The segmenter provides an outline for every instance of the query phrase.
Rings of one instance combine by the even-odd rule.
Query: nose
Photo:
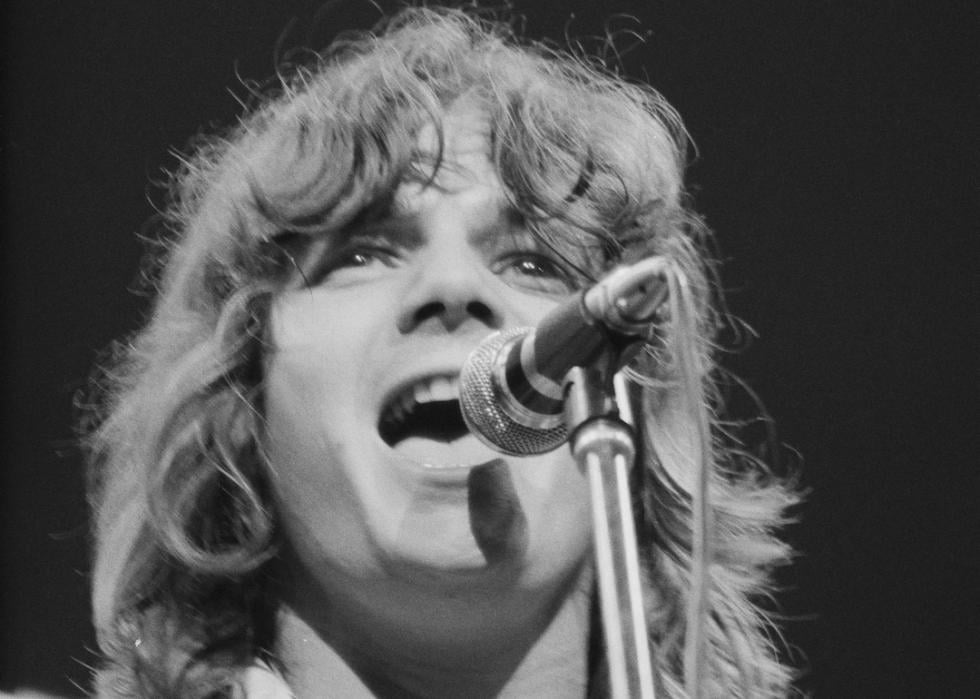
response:
[[[456,331],[470,324],[482,331],[501,328],[503,324],[503,310],[501,301],[493,287],[493,280],[488,277],[490,271],[464,253],[456,251],[438,254],[433,252],[420,260],[418,270],[402,299],[397,319],[398,330],[404,334],[427,328],[440,331]]]

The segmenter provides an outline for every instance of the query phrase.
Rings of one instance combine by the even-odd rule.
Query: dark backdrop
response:
[[[956,696],[976,663],[976,529],[967,524],[976,498],[975,417],[977,322],[975,172],[977,11],[975,3],[856,1],[669,0],[542,2],[516,2],[531,36],[595,36],[609,25],[649,31],[646,43],[624,53],[625,72],[656,84],[684,115],[701,154],[691,173],[696,202],[718,234],[729,304],[761,336],[727,364],[762,395],[785,443],[798,451],[810,497],[790,535],[801,554],[778,599],[796,662],[807,670],[800,686],[823,697]],[[6,3],[4,82],[3,336],[2,599],[2,690],[26,685],[76,695],[93,659],[87,595],[87,527],[80,459],[72,441],[72,402],[100,348],[139,323],[146,300],[125,292],[134,282],[142,250],[135,236],[161,196],[149,183],[176,162],[167,152],[204,128],[231,122],[244,92],[238,77],[262,79],[273,74],[278,46],[324,45],[338,28],[369,27],[378,15],[368,2],[201,0],[190,2],[20,0]]]

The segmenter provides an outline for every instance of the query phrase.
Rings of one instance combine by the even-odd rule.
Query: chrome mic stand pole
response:
[[[624,381],[619,373],[610,381],[611,371],[574,367],[565,378],[565,417],[570,436],[569,441],[574,458],[587,475],[590,484],[594,547],[600,597],[600,604],[609,669],[612,698],[617,699],[635,698],[654,699],[654,690],[631,497],[628,479],[636,454],[635,439]],[[617,407],[614,392],[623,408],[622,413]]]

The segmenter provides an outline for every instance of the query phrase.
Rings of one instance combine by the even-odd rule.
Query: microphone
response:
[[[547,452],[561,445],[567,437],[564,415],[563,381],[569,370],[577,366],[588,366],[600,360],[609,349],[621,350],[630,345],[653,337],[668,294],[667,263],[663,257],[653,257],[631,265],[619,267],[597,283],[546,314],[536,328],[518,327],[495,333],[478,345],[464,363],[460,378],[460,402],[464,420],[471,432],[491,448],[506,454],[520,456]]]

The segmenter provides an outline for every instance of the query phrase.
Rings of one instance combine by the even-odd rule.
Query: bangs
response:
[[[532,234],[590,280],[626,257],[657,253],[657,238],[667,235],[668,212],[678,204],[681,142],[672,125],[676,117],[656,93],[626,84],[568,56],[511,46],[505,37],[476,30],[465,23],[451,22],[434,33],[431,27],[401,27],[393,34],[352,41],[311,69],[299,70],[280,95],[244,124],[252,136],[242,146],[251,209],[257,214],[261,244],[251,252],[275,258],[270,271],[280,268],[284,247],[291,267],[326,244],[313,244],[386,209],[398,185],[411,181],[431,184],[443,166],[445,114],[459,102],[471,103],[487,120],[487,151],[512,207],[523,217]],[[428,149],[419,146],[420,131],[434,127],[435,141]]]

